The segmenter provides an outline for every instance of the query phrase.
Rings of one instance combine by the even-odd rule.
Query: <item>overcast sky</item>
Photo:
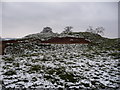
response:
[[[45,2],[20,2],[6,2],[2,3],[2,37],[6,38],[10,37],[11,38],[24,37],[25,35],[37,33],[41,32],[43,28],[44,27],[48,26],[52,28],[53,30],[53,32],[57,32],[59,33],[63,31],[65,26],[74,26],[73,31],[82,32],[86,31],[86,30],[89,26],[98,27],[96,26],[101,26],[105,28],[105,35],[103,36],[113,38],[118,37],[118,3],[116,2],[92,2],[84,2],[86,3],[80,2]]]

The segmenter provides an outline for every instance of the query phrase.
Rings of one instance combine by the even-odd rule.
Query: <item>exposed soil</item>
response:
[[[86,43],[91,43],[83,38],[79,38],[71,37],[60,37],[62,38],[58,37],[54,37],[56,38],[52,38],[48,40],[40,42],[42,43],[46,43],[59,44],[77,44],[75,43],[80,44],[78,43],[82,44],[81,43],[85,44]]]
[[[80,43],[87,44],[91,42],[89,41],[88,41],[83,38],[67,37],[56,37],[52,38],[48,40],[43,41],[39,40],[39,42],[38,41],[37,39],[36,41],[39,43],[46,43],[57,44],[82,44]],[[0,50],[1,48],[0,52],[1,50],[0,55],[2,54],[3,56],[5,48],[8,46],[10,46],[11,43],[21,43],[19,42],[25,43],[24,40],[8,40],[0,42]],[[29,42],[33,42],[33,40],[29,40]]]

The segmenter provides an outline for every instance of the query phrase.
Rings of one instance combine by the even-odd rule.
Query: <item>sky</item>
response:
[[[116,2],[2,2],[2,11],[2,15],[0,12],[0,14],[2,18],[2,37],[5,38],[18,38],[23,37],[29,34],[31,34],[38,33],[42,31],[44,27],[48,26],[52,28],[53,32],[61,33],[64,29],[67,26],[71,26],[73,27],[72,31],[79,32],[84,32],[89,26],[93,26],[91,27],[95,28],[99,26],[106,28],[105,29],[103,37],[115,38],[118,37],[118,3]]]

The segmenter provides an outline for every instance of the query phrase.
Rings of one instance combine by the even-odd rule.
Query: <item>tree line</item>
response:
[[[89,26],[86,30],[86,32],[94,33],[95,34],[99,34],[103,35],[104,34],[104,30],[106,30],[102,27],[98,27],[94,28],[91,26]],[[68,34],[66,33],[71,33],[73,28],[72,26],[67,26],[63,29],[65,30],[61,33]],[[42,32],[52,32],[52,28],[50,27],[44,27]]]

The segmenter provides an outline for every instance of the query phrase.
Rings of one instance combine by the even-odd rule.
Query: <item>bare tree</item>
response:
[[[50,27],[44,27],[42,32],[40,33],[52,33],[52,28]]]
[[[98,34],[102,34],[103,35],[104,34],[104,30],[106,30],[102,27],[98,27],[95,29],[97,35]]]
[[[88,32],[94,33],[95,32],[92,26],[88,26],[90,27],[85,31]]]
[[[104,34],[104,30],[106,30],[102,27],[96,27],[94,30],[92,26],[88,26],[90,27],[85,31],[88,32],[98,34],[102,34],[103,35]]]
[[[66,30],[61,33],[69,33],[73,31],[71,29],[74,27],[70,26],[66,26],[64,29]]]

